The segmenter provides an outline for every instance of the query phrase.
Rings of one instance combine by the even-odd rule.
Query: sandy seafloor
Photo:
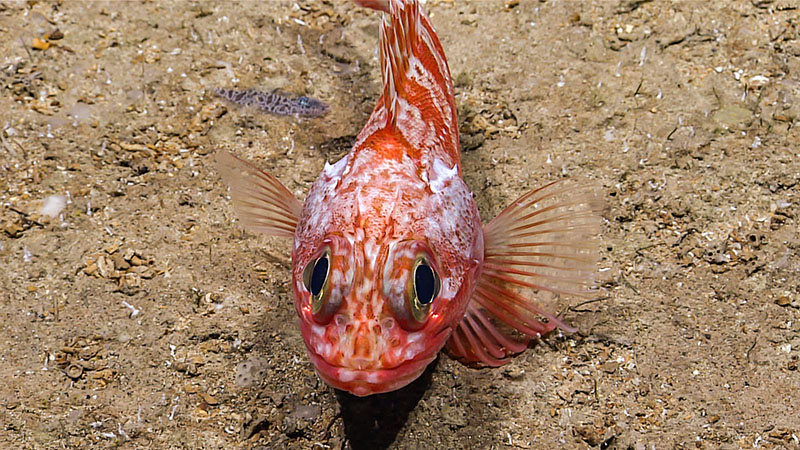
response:
[[[796,1],[429,1],[426,5],[446,51],[456,85],[462,137],[464,175],[486,220],[527,190],[566,175],[596,183],[605,202],[597,295],[591,300],[565,298],[565,318],[580,332],[550,337],[499,369],[471,369],[443,354],[418,382],[395,394],[359,399],[336,392],[318,380],[305,353],[291,301],[289,242],[243,232],[236,223],[226,191],[213,166],[213,153],[225,148],[276,174],[301,199],[325,164],[345,154],[381,92],[376,48],[379,15],[342,2],[0,1],[0,404],[0,447],[28,449],[85,448],[631,448],[800,448],[800,266],[797,206],[800,200],[800,4]],[[211,94],[215,87],[254,87],[312,96],[328,103],[332,112],[320,119],[282,118],[227,104]],[[50,196],[64,196],[64,209],[53,219],[41,213]],[[35,38],[51,37],[48,49],[33,49]]]

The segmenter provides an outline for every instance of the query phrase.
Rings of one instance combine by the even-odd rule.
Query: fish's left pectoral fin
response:
[[[477,362],[492,366],[502,365],[514,354],[524,350],[530,338],[538,338],[557,328],[570,332],[576,331],[548,310],[548,305],[555,302],[559,296],[587,296],[592,294],[599,245],[597,241],[601,224],[600,215],[601,203],[596,195],[598,189],[569,180],[561,180],[529,192],[514,202],[484,227],[485,247],[484,263],[467,314],[454,333],[449,348],[454,355],[468,362]]]
[[[474,300],[468,306],[466,314],[451,336],[447,346],[448,352],[454,357],[468,364],[476,363],[492,367],[498,367],[507,363],[511,355],[522,352],[527,346],[529,340],[528,336],[514,337],[503,331],[492,321],[492,315],[483,310]]]
[[[219,151],[216,156],[216,164],[223,180],[230,189],[235,212],[246,229],[273,236],[288,237],[293,237],[301,210],[303,206],[294,195],[275,177],[259,169],[250,163],[235,156],[225,151]]]

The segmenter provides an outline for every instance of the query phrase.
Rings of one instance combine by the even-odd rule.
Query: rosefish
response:
[[[418,378],[445,345],[454,358],[477,366],[500,366],[527,347],[529,342],[557,328],[570,332],[575,331],[541,304],[562,295],[586,295],[591,292],[596,262],[596,238],[600,223],[595,190],[570,180],[556,181],[524,194],[484,226],[470,190],[462,179],[458,124],[453,84],[444,52],[430,20],[415,0],[356,0],[360,5],[384,11],[380,29],[380,60],[383,89],[377,104],[350,152],[333,165],[327,163],[302,204],[277,178],[226,152],[218,153],[217,166],[230,189],[235,212],[248,230],[294,239],[291,256],[294,303],[306,349],[318,375],[331,386],[361,396],[397,390]]]

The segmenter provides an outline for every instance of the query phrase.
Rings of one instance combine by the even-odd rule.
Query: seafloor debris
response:
[[[94,381],[99,388],[105,387],[116,375],[116,370],[110,367],[107,359],[109,354],[106,348],[99,342],[97,337],[84,337],[76,336],[71,338],[51,357],[58,368],[62,370],[67,377],[74,381],[86,378]]]
[[[247,388],[256,386],[263,380],[266,375],[270,365],[264,358],[253,357],[237,365],[235,377],[235,386],[240,387]]]
[[[64,35],[60,30],[57,29],[53,31],[45,34],[40,37],[35,37],[32,42],[31,47],[36,50],[44,51],[49,49],[52,46],[56,45],[55,41],[63,39]]]
[[[143,257],[139,252],[129,248],[119,251],[119,245],[115,244],[96,254],[87,257],[83,271],[87,275],[99,278],[105,278],[117,280],[119,291],[131,296],[141,288],[142,279],[150,279],[165,272],[167,270],[153,267],[154,260]],[[136,316],[132,313],[131,317]]]
[[[270,92],[266,92],[253,89],[240,90],[219,88],[214,90],[215,94],[227,100],[240,105],[247,106],[254,106],[260,110],[268,113],[285,116],[292,115],[304,117],[318,117],[326,114],[329,110],[329,106],[320,100],[305,96],[295,97],[281,92],[277,90]]]
[[[53,195],[48,197],[44,200],[43,204],[39,211],[40,215],[47,216],[53,218],[57,217],[63,210],[67,203],[67,197],[62,195]]]
[[[507,136],[518,140],[528,125],[526,122],[519,122],[514,113],[504,100],[495,96],[484,93],[477,93],[472,90],[472,81],[468,74],[462,73],[457,77],[456,82],[463,91],[462,98],[458,113],[459,118],[462,148],[465,151],[472,151],[482,146],[486,140],[496,138],[500,136]]]

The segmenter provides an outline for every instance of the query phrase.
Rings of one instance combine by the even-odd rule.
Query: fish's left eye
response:
[[[410,286],[406,289],[407,300],[413,316],[416,321],[421,323],[425,321],[430,311],[434,299],[438,296],[441,286],[441,282],[438,275],[424,256],[418,256],[413,267],[413,276],[410,280]]]
[[[431,323],[429,319],[434,316],[433,311],[437,309],[437,299],[441,296],[442,282],[440,268],[429,246],[423,240],[408,240],[396,244],[389,250],[383,270],[383,277],[381,281],[381,288],[384,298],[388,300],[392,315],[399,325],[406,331],[418,331]]]

